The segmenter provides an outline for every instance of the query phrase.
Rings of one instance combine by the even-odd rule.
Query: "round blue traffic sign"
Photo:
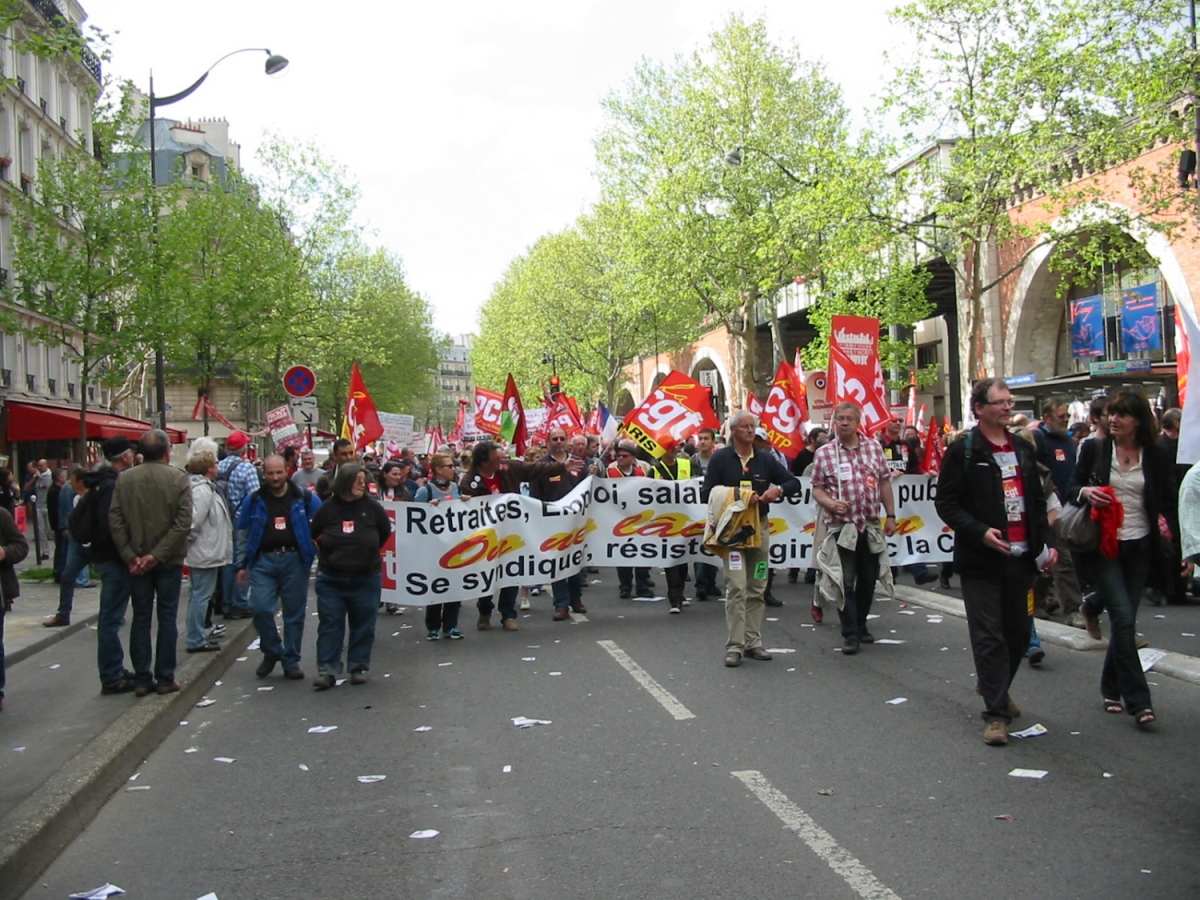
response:
[[[284,374],[282,381],[286,392],[293,397],[305,397],[309,395],[315,390],[316,384],[315,374],[311,368],[301,365],[295,365],[288,369]]]

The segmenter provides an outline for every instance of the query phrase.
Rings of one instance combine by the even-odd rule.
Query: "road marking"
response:
[[[678,699],[665,689],[626,653],[617,646],[614,641],[603,640],[596,642],[607,652],[678,721],[697,717],[680,703]]]
[[[788,828],[796,833],[810,849],[837,873],[863,900],[900,900],[899,896],[878,880],[868,868],[841,846],[805,812],[772,786],[758,770],[745,770],[730,773],[745,784]]]

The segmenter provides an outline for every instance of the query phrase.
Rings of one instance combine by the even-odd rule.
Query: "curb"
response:
[[[98,613],[95,613],[61,628],[47,629],[45,633],[28,644],[11,651],[6,650],[5,657],[5,666],[9,667],[47,648],[73,634],[98,622]]]
[[[179,693],[140,699],[0,822],[0,900],[18,900],[67,846],[89,825],[103,806],[145,759],[178,726],[178,722],[199,701],[218,676],[239,657],[257,634],[251,620],[244,620],[240,628],[231,622],[221,652],[187,657],[176,675],[182,687]]]
[[[1038,635],[1041,641],[1079,651],[1086,651],[1107,649],[1107,640],[1096,641],[1079,629],[1048,620],[1037,620]],[[920,589],[896,585],[895,590],[897,598],[922,607],[932,609],[961,618],[966,617],[963,601],[949,597],[944,597]],[[1200,684],[1200,658],[1174,652],[1167,652],[1149,671],[1194,684]]]

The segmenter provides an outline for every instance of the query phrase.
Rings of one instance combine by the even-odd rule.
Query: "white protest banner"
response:
[[[699,500],[701,481],[671,482],[644,478],[610,479],[591,478],[557,504],[545,504],[520,495],[500,495],[435,506],[385,503],[396,530],[384,560],[384,601],[416,606],[477,598],[504,587],[559,580],[585,566],[662,566],[699,561],[721,563],[701,548],[707,506]],[[897,512],[897,534],[889,540],[893,566],[948,561],[952,556],[954,535],[938,518],[933,504],[937,482],[924,476],[903,476],[893,481]],[[813,503],[808,478],[801,478],[802,493],[771,505],[769,517],[771,535],[770,560],[772,567],[810,567],[812,557]]]
[[[287,447],[300,447],[303,442],[303,439],[287,405],[285,405],[268,411],[266,415],[266,423],[271,435],[276,451],[282,452]]]
[[[380,440],[386,442],[394,440],[403,447],[411,447],[413,442],[413,434],[414,420],[413,416],[392,413],[378,412],[377,414],[384,430]]]

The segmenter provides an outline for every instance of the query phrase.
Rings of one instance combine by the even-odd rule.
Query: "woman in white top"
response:
[[[1077,467],[1067,494],[1071,503],[1102,510],[1112,506],[1112,495],[1120,501],[1125,515],[1117,533],[1116,558],[1108,558],[1100,549],[1083,554],[1083,570],[1089,572],[1110,618],[1110,637],[1100,684],[1104,710],[1113,714],[1128,712],[1143,729],[1155,721],[1149,689],[1136,649],[1136,613],[1154,564],[1164,559],[1162,542],[1169,539],[1160,527],[1160,519],[1171,535],[1177,534],[1175,470],[1164,449],[1157,445],[1158,424],[1144,395],[1138,389],[1126,388],[1111,394],[1107,408],[1109,436],[1082,444]]]
[[[429,460],[428,469],[430,476],[426,483],[416,491],[414,502],[436,504],[462,500],[459,486],[455,480],[457,471],[451,455],[438,453]],[[457,628],[461,601],[445,603],[427,605],[425,612],[425,622],[428,640],[435,641],[443,635],[450,640],[462,639],[465,635]]]

